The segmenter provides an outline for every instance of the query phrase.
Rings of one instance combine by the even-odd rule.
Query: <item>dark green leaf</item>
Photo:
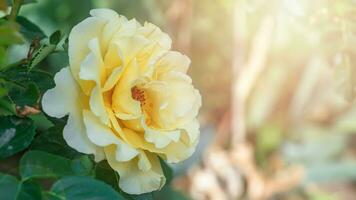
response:
[[[67,37],[64,42],[62,46],[64,50],[64,51],[68,52],[68,44],[69,42],[68,37]]]
[[[87,175],[91,174],[94,166],[92,161],[89,157],[89,156],[84,155],[86,156],[82,156],[73,160],[72,161],[72,171],[77,175]]]
[[[33,57],[31,61],[29,62],[28,69],[31,70],[35,67],[50,54],[56,49],[56,45],[52,44],[46,44],[44,45],[43,45],[35,52]]]
[[[154,193],[152,192],[148,193],[147,193],[139,195],[130,195],[130,199],[135,200],[154,200]]]
[[[8,116],[6,117],[0,117],[0,159],[3,159],[12,155],[24,149],[29,146],[33,138],[36,133],[32,120],[25,118],[20,118],[13,116]]]
[[[43,132],[40,132],[39,136],[37,137],[36,138],[30,148],[33,150],[39,150],[65,157],[71,159],[81,156],[82,154],[76,151],[72,148],[68,146],[63,138],[62,132],[63,132],[64,123],[61,124],[57,121],[55,126],[54,126]]]
[[[20,162],[20,174],[22,179],[26,179],[34,177],[39,178],[44,178],[59,177],[75,175],[90,175],[92,168],[92,164],[85,158],[81,158],[78,160],[71,160],[63,157],[48,153],[34,150],[35,151],[29,151],[25,153]]]
[[[111,186],[118,191],[120,191],[119,186],[118,188],[119,182],[118,184],[119,176],[109,165],[106,160],[105,160],[98,163],[96,164],[95,169],[95,178],[105,182],[106,183]]]
[[[169,165],[168,167],[168,165],[165,161],[160,158],[160,161],[161,167],[166,178],[166,185],[170,184],[170,183],[173,178],[173,171]]]
[[[47,200],[63,200],[62,197],[56,195],[56,194],[50,192],[46,192],[42,195],[44,195],[44,199]]]
[[[49,39],[50,44],[55,45],[56,45],[60,42],[61,38],[61,33],[58,29],[58,31],[56,31],[53,33],[52,34]]]
[[[1,200],[40,200],[42,199],[41,188],[38,184],[32,181],[28,181],[22,182],[19,181],[14,177],[10,175],[2,174],[0,172],[0,188]]]
[[[4,66],[4,65],[6,62],[6,52],[5,47],[1,46],[0,47],[0,66]]]
[[[22,182],[21,187],[21,188],[17,197],[18,200],[38,200],[42,199],[42,190],[39,184],[31,180],[27,180],[29,181]]]
[[[15,105],[6,97],[2,97],[4,98],[0,98],[0,116],[3,116],[12,115],[16,114]]]
[[[45,37],[45,35],[41,29],[35,24],[30,21],[26,18],[22,16],[17,16],[16,20],[20,25],[20,33],[29,41],[31,41],[36,38],[39,39],[41,39]]]
[[[9,95],[12,101],[17,105],[22,107],[26,105],[31,106],[37,104],[40,96],[40,92],[37,86],[32,82],[30,82],[27,86],[14,88],[11,91],[10,89]]]
[[[19,182],[16,178],[10,175],[8,175],[0,173],[0,189],[1,199],[4,200],[14,200],[20,187]]]
[[[4,73],[6,77],[7,78],[13,81],[15,81],[21,84],[22,85],[26,85],[31,82],[35,83],[38,87],[41,92],[42,93],[49,89],[54,87],[54,83],[53,78],[51,74],[45,71],[38,69],[34,69],[30,71],[27,70],[23,67],[18,66],[18,67],[13,68],[5,72]]]
[[[168,200],[166,199],[173,200],[188,200],[190,199],[183,194],[183,193],[176,190],[169,186],[166,186],[161,189],[163,190],[153,192],[154,200]]]
[[[112,188],[108,185],[103,182],[94,179],[89,177],[67,177],[62,179],[61,179],[55,183],[52,187],[51,192],[65,200],[86,200],[90,199],[111,200],[125,200],[125,198],[118,193]]]

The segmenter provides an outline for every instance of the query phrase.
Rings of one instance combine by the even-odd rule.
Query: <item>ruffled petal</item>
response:
[[[105,148],[105,153],[109,164],[112,168],[118,172],[120,176],[119,183],[119,187],[125,192],[131,194],[140,194],[154,191],[162,188],[166,180],[162,170],[160,164],[158,157],[150,153],[141,152],[140,158],[137,158],[127,162],[120,162],[115,159],[115,146],[109,146]],[[144,168],[146,170],[140,170]]]
[[[139,152],[136,149],[125,143],[106,125],[101,122],[96,116],[89,111],[84,109],[83,113],[84,121],[86,128],[87,133],[89,138],[91,142],[99,146],[104,147],[109,145],[114,144],[117,146],[116,151],[116,160],[121,161],[128,161],[132,159],[137,156]]]
[[[80,68],[81,64],[90,52],[88,45],[91,39],[99,37],[107,21],[107,20],[103,18],[93,17],[89,17],[78,24],[74,26],[69,35],[68,53],[69,59],[70,68],[74,78],[79,84],[83,90],[85,94],[89,94],[91,87],[87,88],[87,81],[80,80],[79,75]]]
[[[80,152],[88,154],[94,154],[98,151],[97,146],[90,142],[86,134],[83,122],[83,118],[81,112],[84,106],[85,102],[85,98],[74,79],[68,67],[62,69],[56,74],[54,79],[56,87],[47,91],[44,95],[42,101],[42,106],[44,111],[49,115],[53,117],[61,118],[68,114],[69,114],[68,120],[66,126],[64,127],[63,134],[64,138],[68,145]]]

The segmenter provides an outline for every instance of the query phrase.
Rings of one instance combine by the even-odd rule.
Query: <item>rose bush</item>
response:
[[[48,90],[44,95],[42,101],[43,110],[50,116],[60,118],[69,114],[67,123],[63,131],[63,135],[68,145],[80,152],[94,155],[96,162],[106,159],[111,167],[120,174],[119,187],[124,191],[131,194],[138,194],[153,191],[161,188],[166,181],[161,168],[159,157],[170,163],[176,163],[187,158],[193,153],[199,137],[199,124],[196,118],[201,104],[201,97],[198,91],[193,87],[191,78],[186,74],[190,63],[189,58],[179,52],[171,51],[171,41],[170,37],[153,24],[146,23],[142,26],[135,19],[129,20],[113,11],[108,9],[95,9],[90,12],[91,16],[74,27],[69,36],[69,67],[64,68],[55,75],[55,88]]]

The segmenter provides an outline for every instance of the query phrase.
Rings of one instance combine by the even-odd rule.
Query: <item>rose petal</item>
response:
[[[115,150],[116,152],[115,146],[109,146],[105,148],[105,153],[109,164],[112,168],[118,172],[120,176],[119,183],[119,187],[125,192],[131,194],[140,194],[154,191],[160,189],[164,184],[166,180],[160,165],[159,159],[154,155],[150,153],[146,153],[147,158],[145,161],[141,161],[141,167],[138,167],[138,160],[136,159],[126,162],[120,162],[115,159]],[[144,167],[148,162],[150,163],[151,167]],[[150,170],[144,171],[139,168],[144,168]]]
[[[81,111],[83,108],[85,98],[74,79],[68,67],[64,68],[56,74],[54,79],[56,87],[47,91],[44,95],[42,101],[42,107],[45,112],[50,116],[59,118],[63,117],[69,113],[69,117],[67,123],[63,131],[64,138],[68,144],[70,146],[80,152],[88,154],[96,154],[97,150],[97,147],[89,141],[84,128]]]

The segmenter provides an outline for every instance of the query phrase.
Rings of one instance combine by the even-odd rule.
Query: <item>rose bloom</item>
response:
[[[189,58],[176,51],[171,51],[171,41],[170,37],[153,24],[146,23],[142,26],[135,19],[129,20],[113,11],[108,9],[95,9],[90,11],[90,16],[74,27],[69,36],[69,66],[59,71],[55,76],[56,87],[47,91],[44,95],[42,101],[43,110],[50,116],[60,118],[69,115],[67,123],[63,131],[64,138],[68,145],[80,152],[87,154],[93,154],[96,162],[106,159],[111,167],[120,174],[119,187],[124,191],[131,194],[145,193],[159,189],[164,185],[166,180],[160,164],[159,157],[170,163],[176,163],[188,158],[193,153],[198,142],[199,134],[199,124],[196,118],[201,104],[201,97],[198,91],[193,87],[191,78],[186,74],[190,64]]]

